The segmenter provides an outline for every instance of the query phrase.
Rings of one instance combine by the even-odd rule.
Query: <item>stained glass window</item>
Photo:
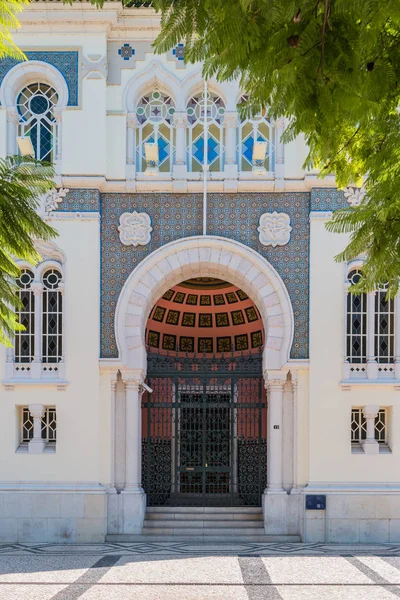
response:
[[[62,295],[59,289],[59,285],[61,281],[61,273],[55,269],[51,269],[46,271],[43,277],[43,310],[42,333],[42,359],[44,363],[59,363],[62,359]]]
[[[175,110],[174,104],[170,96],[166,95],[157,90],[142,97],[137,107],[136,114],[139,126],[136,133],[137,137],[136,144],[136,168],[138,172],[144,172],[146,169],[145,150],[144,143],[157,143],[159,155],[159,163],[158,167],[160,172],[170,172],[173,166],[175,149],[175,136],[173,124],[173,117]]]
[[[191,97],[187,105],[187,116],[188,120],[187,135],[187,165],[188,171],[193,172],[202,171],[202,166],[204,163],[204,149],[205,141],[204,134],[205,112],[207,103],[207,120],[208,128],[207,161],[210,171],[222,171],[224,162],[223,123],[225,108],[224,102],[218,95],[208,92],[207,102],[205,102],[205,97],[204,92]]]
[[[347,353],[347,360],[351,363],[361,363],[366,362],[367,340],[367,299],[366,294],[357,294],[347,293],[347,337],[346,341]],[[356,284],[360,279],[363,273],[358,269],[353,269],[348,276],[348,280],[350,284]]]
[[[382,285],[375,294],[375,339],[374,350],[376,359],[378,363],[389,363],[394,361],[394,298],[386,299],[387,289],[387,285]]]
[[[22,363],[29,363],[33,361],[34,357],[34,340],[35,332],[34,328],[35,322],[34,316],[35,310],[35,297],[31,285],[34,279],[34,275],[32,271],[28,269],[22,269],[19,277],[16,281],[18,288],[18,295],[22,305],[17,314],[18,322],[24,326],[24,331],[15,331],[15,362]]]
[[[30,137],[35,151],[35,157],[39,160],[50,162],[54,162],[55,157],[54,154],[56,143],[56,123],[54,115],[54,108],[58,100],[57,92],[47,84],[39,83],[33,83],[23,89],[17,99],[17,108],[19,115],[19,135],[25,137]]]
[[[254,141],[267,142],[267,148],[266,159],[264,164],[266,171],[272,171],[274,168],[274,156],[275,152],[274,137],[274,128],[268,116],[267,109],[264,108],[251,118],[243,119],[239,119],[237,153],[237,160],[239,171],[251,171],[253,167],[252,162]],[[242,96],[241,101],[247,100],[247,96]]]

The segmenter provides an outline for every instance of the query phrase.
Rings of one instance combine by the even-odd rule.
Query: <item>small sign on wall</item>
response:
[[[306,495],[306,509],[309,510],[325,510],[326,508],[326,496],[324,495]]]

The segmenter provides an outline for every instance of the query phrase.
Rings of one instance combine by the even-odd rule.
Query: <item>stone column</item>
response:
[[[282,485],[283,479],[283,471],[282,422],[283,398],[283,387],[286,381],[286,373],[276,372],[269,372],[267,376],[266,386],[268,393],[268,435],[267,444],[268,448],[267,453],[267,478],[268,482],[267,489],[267,494],[284,493]]]
[[[224,175],[225,179],[224,184],[224,191],[229,192],[235,192],[238,188],[238,169],[236,149],[237,143],[238,113],[235,111],[224,113],[224,120],[223,122],[225,130],[225,156]]]
[[[60,162],[62,158],[62,112],[59,108],[54,110],[54,115],[56,122],[57,133],[56,138],[56,147],[54,148],[55,154],[56,173],[61,175],[61,166]]]
[[[127,130],[126,163],[126,179],[135,179],[136,170],[135,167],[136,139],[136,130],[139,126],[139,122],[137,116],[135,112],[129,112],[127,116]]]
[[[17,145],[16,138],[18,134],[19,115],[16,108],[8,108],[7,111],[7,155],[17,155]]]
[[[187,192],[187,176],[186,153],[186,139],[187,117],[186,112],[175,112],[173,118],[176,135],[175,161],[172,169],[173,187],[173,192]]]
[[[395,363],[394,367],[395,369],[395,378],[400,380],[400,294],[397,294],[395,298],[394,305],[394,334],[395,356]]]
[[[286,121],[284,117],[283,117],[276,120],[275,125],[276,136],[275,155],[275,189],[280,190],[284,189],[285,165],[284,145],[281,139],[285,129]]]
[[[362,444],[365,454],[379,454],[379,445],[375,437],[375,420],[378,414],[379,406],[375,405],[368,405],[363,407],[363,414],[366,420],[366,440]]]
[[[40,282],[34,282],[31,286],[34,296],[34,358],[31,367],[32,379],[41,379],[42,359],[42,329],[41,325],[42,321],[43,303],[43,284]]]
[[[35,454],[42,453],[45,446],[45,442],[42,438],[41,434],[42,424],[42,419],[44,415],[45,411],[44,406],[40,404],[32,404],[28,407],[31,415],[33,419],[33,438],[30,440],[28,448],[30,453]]]
[[[378,366],[375,355],[375,296],[376,292],[374,291],[367,294],[367,361],[366,370],[368,379],[376,380],[378,377]]]
[[[122,492],[123,498],[122,531],[126,534],[135,534],[141,532],[143,525],[145,510],[145,495],[141,483],[141,453],[142,438],[141,415],[141,397],[143,389],[142,385],[144,378],[142,371],[131,371],[124,372],[122,376],[125,384],[126,406],[126,411],[125,474],[125,487]]]
[[[292,459],[293,469],[293,487],[290,493],[299,493],[298,474],[298,374],[296,371],[292,371],[292,382],[293,404],[293,455]]]

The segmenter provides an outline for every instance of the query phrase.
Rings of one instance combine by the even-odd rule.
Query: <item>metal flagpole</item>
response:
[[[203,171],[203,235],[207,235],[207,184],[208,162],[208,113],[207,109],[208,107],[208,92],[207,79],[204,79],[204,148]]]

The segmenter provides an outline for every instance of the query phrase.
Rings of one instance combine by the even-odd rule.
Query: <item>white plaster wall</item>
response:
[[[0,108],[0,157],[2,158],[6,156],[7,152],[7,117],[6,110]]]
[[[311,220],[310,290],[310,342],[309,451],[309,478],[311,482],[354,483],[361,485],[366,482],[395,483],[399,481],[399,435],[400,393],[395,391],[394,386],[368,385],[354,387],[348,392],[342,390],[341,386],[345,328],[344,317],[344,286],[345,268],[343,264],[334,262],[334,256],[345,247],[347,237],[327,232],[323,221]],[[350,436],[350,419],[352,406],[362,406],[374,403],[383,407],[392,407],[392,424],[390,440],[391,454],[368,455],[351,453]]]
[[[64,309],[66,327],[65,350],[66,378],[69,383],[65,391],[57,391],[56,386],[15,386],[13,391],[6,391],[2,385],[0,391],[0,409],[2,416],[0,423],[0,481],[100,482],[100,476],[100,422],[98,360],[99,354],[99,311],[100,289],[99,250],[99,222],[74,220],[52,221],[59,232],[57,243],[66,255]],[[36,455],[15,452],[19,442],[19,433],[17,425],[17,411],[19,406],[26,406],[33,403],[56,406],[57,412],[57,440],[56,453],[47,453]],[[0,378],[4,379],[4,349],[0,349]]]
[[[126,148],[126,119],[125,115],[109,115],[107,118],[107,166],[106,175],[107,179],[113,179],[120,180],[125,178]]]

